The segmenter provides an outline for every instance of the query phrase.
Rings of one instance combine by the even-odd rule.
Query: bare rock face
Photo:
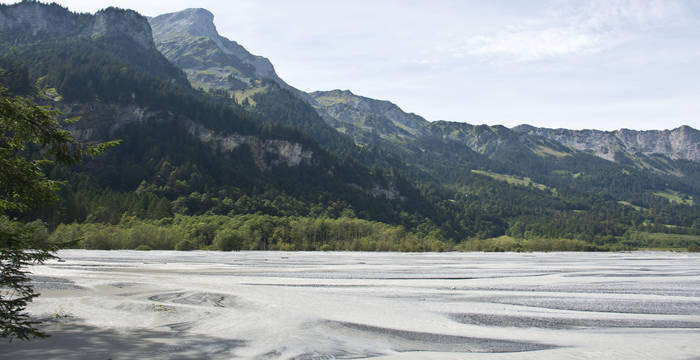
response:
[[[146,18],[132,10],[124,10],[113,8],[110,8],[97,12],[94,17],[94,22],[92,26],[92,37],[107,35],[123,35],[129,37],[145,49],[154,49],[155,47],[150,26]]]
[[[40,36],[61,37],[78,35],[87,29],[91,24],[92,16],[88,14],[77,14],[68,12],[66,9],[56,4],[47,5],[35,2],[24,2],[11,5],[0,5],[0,30],[9,31],[13,30],[24,33],[26,37]]]
[[[538,128],[527,125],[521,125],[512,129],[513,130],[554,140],[572,148],[583,151],[591,152],[600,157],[614,162],[616,153],[622,153],[632,156],[640,154],[645,155],[662,155],[672,159],[700,161],[700,131],[688,126],[684,126],[670,130],[657,130],[639,131],[624,129],[613,131],[556,129]]]
[[[66,17],[58,11],[46,11],[45,7],[37,3],[23,3],[10,6],[0,6],[0,29],[6,30],[15,28],[24,27],[34,36],[41,32],[54,31],[65,32],[77,25],[77,16]]]
[[[80,116],[83,120],[72,125],[69,129],[75,137],[85,142],[96,141],[114,137],[115,132],[130,124],[155,121],[171,123],[175,126],[184,126],[190,134],[209,146],[213,149],[225,152],[231,152],[241,146],[248,146],[257,167],[263,172],[279,166],[295,167],[300,166],[316,166],[318,162],[313,151],[304,147],[302,144],[285,140],[273,139],[262,139],[256,136],[231,133],[224,134],[213,131],[185,117],[175,115],[167,112],[150,110],[134,105],[123,105],[111,103],[51,103],[64,113],[73,116]],[[108,123],[103,119],[111,119]]]
[[[626,129],[622,129],[615,132],[617,138],[619,138],[626,148],[645,154],[660,154],[665,155],[673,159],[682,159],[687,160],[700,161],[700,131],[687,126],[684,126],[671,130],[634,131]]]
[[[193,122],[189,122],[188,127],[188,132],[203,142],[209,144],[212,148],[224,151],[232,151],[240,146],[245,145],[249,147],[254,161],[257,167],[262,171],[266,171],[279,166],[295,167],[303,165],[307,165],[312,166],[317,164],[314,154],[311,150],[304,148],[302,144],[297,143],[284,140],[272,139],[262,139],[256,136],[247,136],[236,134],[218,134],[200,125]]]
[[[98,37],[108,35],[127,36],[145,49],[151,49],[155,48],[153,41],[150,27],[147,19],[134,11],[115,8],[111,7],[97,12],[93,15],[73,13],[56,4],[48,5],[36,2],[24,2],[16,4],[0,6],[0,28],[4,31],[14,31],[21,32],[26,36],[41,38],[65,38],[77,36]]]

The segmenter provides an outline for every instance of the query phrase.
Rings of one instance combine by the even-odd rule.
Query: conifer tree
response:
[[[74,164],[86,157],[94,156],[117,144],[116,141],[97,144],[82,143],[75,139],[68,130],[62,129],[58,120],[58,112],[35,104],[26,98],[9,95],[5,89],[0,87],[0,336],[5,338],[27,340],[33,337],[42,337],[47,336],[36,328],[37,322],[31,319],[25,311],[28,303],[38,296],[29,282],[30,278],[27,268],[30,264],[41,263],[55,257],[55,247],[33,241],[31,228],[12,220],[9,216],[20,213],[54,200],[60,182],[48,179],[42,171],[42,166],[52,161],[68,165]]]

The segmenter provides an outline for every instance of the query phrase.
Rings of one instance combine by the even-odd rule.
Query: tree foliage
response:
[[[10,220],[9,215],[24,212],[36,206],[56,199],[57,181],[48,179],[42,171],[42,167],[53,160],[59,163],[69,165],[76,163],[85,157],[99,154],[116,143],[85,144],[76,140],[69,131],[62,129],[57,119],[58,112],[45,107],[38,106],[26,98],[8,95],[4,88],[0,88],[0,288],[0,336],[11,339],[15,338],[27,340],[31,337],[44,335],[35,328],[36,322],[32,321],[24,311],[28,303],[37,296],[29,282],[28,265],[42,262],[54,257],[55,247],[39,242],[32,234],[31,228]]]
[[[0,336],[5,338],[27,340],[33,337],[46,337],[43,333],[35,329],[38,322],[33,320],[24,312],[26,305],[40,294],[35,293],[29,281],[29,273],[26,269],[29,265],[42,262],[55,257],[52,253],[53,248],[49,247],[29,250],[24,247],[32,243],[31,229],[23,226],[19,223],[10,221],[8,217],[2,216],[0,222]]]

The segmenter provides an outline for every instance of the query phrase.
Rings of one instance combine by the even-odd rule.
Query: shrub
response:
[[[245,237],[241,231],[229,228],[225,228],[218,231],[214,239],[214,246],[218,249],[224,251],[237,251],[242,249],[245,241]]]
[[[332,251],[333,249],[331,245],[329,244],[324,244],[320,247],[320,251]]]
[[[144,244],[141,244],[135,248],[135,250],[148,251],[152,250],[153,249],[149,246]]]
[[[185,239],[180,241],[175,244],[175,250],[180,251],[190,251],[195,249],[195,247],[192,241]]]

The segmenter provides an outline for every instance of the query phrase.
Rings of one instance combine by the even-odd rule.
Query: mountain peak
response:
[[[536,130],[537,129],[533,126],[528,124],[520,124],[510,129],[516,132],[519,132],[524,133]]]
[[[334,94],[351,96],[355,96],[355,94],[351,92],[353,91],[346,89],[347,90],[336,89],[328,91],[328,93]]]
[[[191,8],[177,12],[160,15],[149,19],[153,33],[154,41],[158,44],[159,50],[186,70],[195,67],[214,64],[222,70],[231,67],[235,68],[241,73],[249,77],[255,77],[271,79],[285,86],[276,74],[272,65],[266,58],[256,56],[250,53],[241,45],[220,35],[213,22],[214,16],[210,11],[200,8]],[[197,53],[199,59],[178,57],[179,61],[174,58],[180,53],[191,54]],[[221,74],[224,78],[232,74]],[[207,58],[200,64],[195,66],[195,63],[201,63],[203,58]],[[191,70],[188,74],[192,74]]]
[[[92,29],[92,36],[122,34],[128,36],[144,48],[149,49],[154,49],[155,47],[152,36],[152,32],[149,24],[147,18],[132,10],[128,10],[112,7],[95,12],[95,20]]]
[[[204,21],[213,22],[214,15],[209,10],[202,8],[190,8],[182,10],[178,13],[183,16],[188,16],[200,19]]]
[[[154,32],[160,33],[163,38],[168,37],[177,37],[183,32],[193,36],[202,36],[210,38],[214,38],[219,36],[213,21],[215,16],[208,10],[201,8],[190,8],[178,12],[163,14],[151,19],[151,23]]]
[[[681,126],[676,128],[672,130],[672,132],[687,133],[692,134],[696,134],[700,133],[700,131],[699,130],[687,125],[683,125]]]

